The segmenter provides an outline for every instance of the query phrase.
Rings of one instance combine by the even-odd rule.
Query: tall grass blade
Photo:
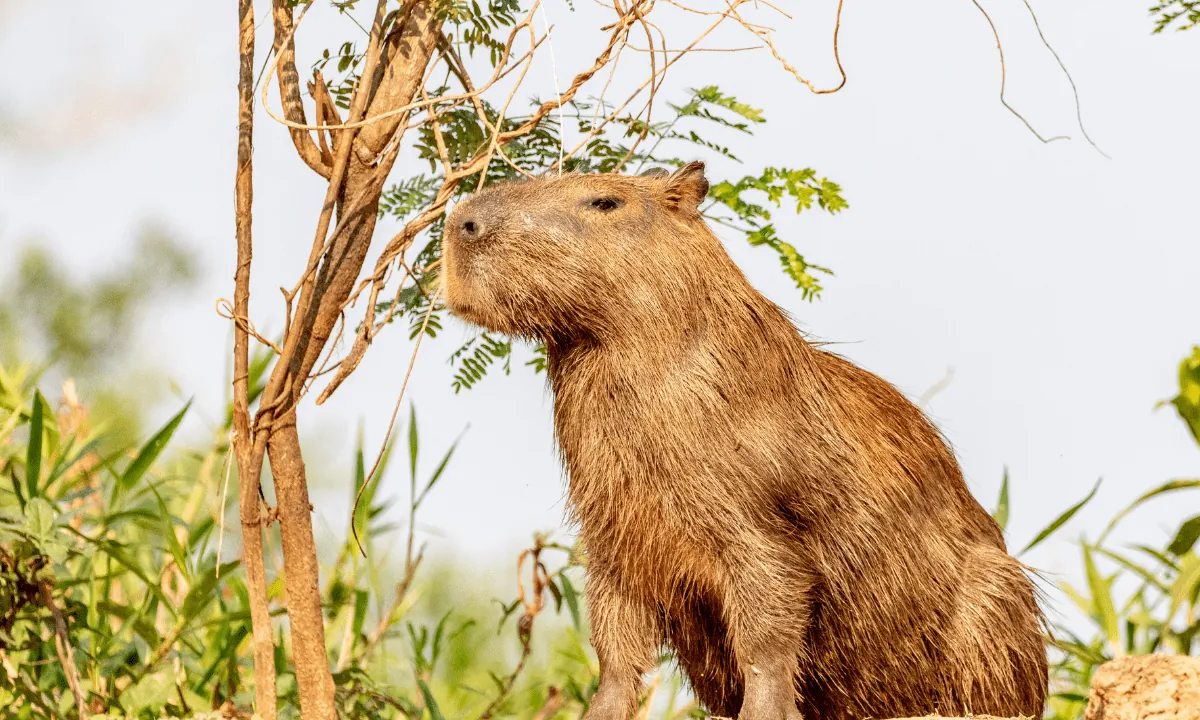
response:
[[[152,437],[144,444],[133,461],[121,475],[114,489],[116,496],[135,485],[147,471],[165,448],[190,407],[190,401],[174,416]]]
[[[30,501],[40,495],[40,477],[44,428],[44,411],[45,403],[39,391],[35,391],[31,413],[29,429],[29,438],[26,455],[26,496]]]
[[[1102,482],[1101,478],[1085,498],[1060,515],[1040,532],[1035,537],[1018,555],[1022,555],[1038,545],[1068,521],[1093,498]]]
[[[1002,483],[997,506],[995,510],[992,514],[993,518],[999,526],[1003,533],[1006,529],[1009,518],[1009,476],[1007,467],[1005,467],[1003,472]]]
[[[1200,479],[1180,479],[1167,482],[1141,495],[1131,504],[1118,513],[1110,522],[1098,539],[1096,544],[1102,544],[1105,539],[1120,521],[1132,511],[1146,502],[1161,495],[1187,489],[1200,488]]]

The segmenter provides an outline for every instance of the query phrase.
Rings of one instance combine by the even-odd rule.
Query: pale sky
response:
[[[765,53],[694,55],[669,76],[664,99],[676,101],[687,88],[713,83],[766,112],[754,138],[730,138],[745,166],[710,159],[710,179],[760,171],[765,164],[813,168],[842,184],[851,209],[836,217],[779,213],[781,233],[813,261],[835,269],[822,299],[809,305],[780,273],[775,256],[730,237],[729,249],[758,288],[793,313],[805,330],[916,398],[953,368],[953,382],[931,402],[930,412],[954,444],[972,490],[990,510],[1006,464],[1012,477],[1011,545],[1017,547],[1104,477],[1096,503],[1069,526],[1065,537],[1026,558],[1044,570],[1074,574],[1079,550],[1067,540],[1090,534],[1137,494],[1170,478],[1200,476],[1200,454],[1172,410],[1153,407],[1174,394],[1177,364],[1200,338],[1195,311],[1200,248],[1195,211],[1200,205],[1200,31],[1151,37],[1146,0],[1062,0],[1039,7],[1042,29],[1075,76],[1088,133],[1113,159],[1105,159],[1080,137],[1070,87],[1017,0],[987,1],[1003,37],[1008,68],[1008,99],[1045,135],[1067,134],[1072,140],[1043,145],[999,104],[997,51],[987,25],[970,0],[935,3],[845,3],[840,53],[850,81],[837,95],[812,96]],[[114,2],[61,5],[22,0],[0,2],[0,196],[0,252],[38,236],[60,251],[72,271],[84,275],[119,255],[145,219],[159,219],[200,253],[205,273],[199,292],[160,309],[139,337],[147,357],[162,364],[200,410],[186,427],[198,439],[223,400],[230,327],[212,310],[218,297],[231,297],[234,256],[232,190],[236,127],[236,2]],[[455,396],[445,358],[470,332],[452,319],[440,339],[423,346],[409,391],[421,417],[425,467],[470,423],[458,453],[422,520],[439,552],[475,560],[506,577],[513,554],[535,531],[561,525],[563,486],[551,437],[551,405],[542,380],[524,367]],[[277,329],[282,316],[277,287],[292,284],[308,253],[323,186],[295,155],[285,131],[260,111],[256,119],[254,318],[259,327]],[[325,407],[302,408],[302,432],[335,476],[315,479],[324,486],[348,482],[355,427],[363,421],[370,449],[380,442],[412,347],[403,326],[377,340],[362,366]],[[820,86],[837,83],[829,43],[835,2],[796,4],[795,20],[775,19],[781,51]],[[560,0],[549,0],[560,82],[590,62],[602,40],[584,0],[574,16]],[[1158,504],[1130,520],[1122,537],[1160,545],[1173,521],[1200,505],[1195,494]],[[299,33],[301,67],[357,30],[320,7]],[[342,491],[333,503],[318,503],[319,533],[344,527]],[[537,64],[526,87],[544,98],[554,94],[551,67]],[[751,37],[728,32],[710,47],[750,45]],[[263,23],[259,37],[260,63],[271,36]],[[407,480],[398,471],[385,479],[398,492]],[[258,1],[258,19],[268,18],[269,3]],[[395,179],[417,170],[401,163]]]

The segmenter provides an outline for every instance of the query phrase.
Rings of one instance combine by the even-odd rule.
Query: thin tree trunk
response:
[[[240,65],[239,70],[239,129],[235,186],[236,198],[235,214],[237,247],[234,310],[235,317],[233,447],[238,465],[240,518],[242,529],[242,560],[250,602],[254,656],[256,711],[263,720],[276,720],[276,675],[273,639],[268,603],[259,499],[261,456],[256,461],[249,424],[248,394],[249,352],[248,325],[244,324],[249,313],[249,284],[252,253],[252,166],[254,21],[252,0],[239,0]]]
[[[356,139],[355,130],[339,131],[330,176],[331,185],[318,227],[312,260],[322,259],[316,277],[302,282],[300,296],[281,357],[261,398],[251,459],[260,462],[264,448],[269,455],[276,491],[283,546],[285,582],[301,711],[305,720],[336,720],[334,689],[326,650],[317,561],[306,476],[296,423],[296,408],[307,377],[320,357],[359,275],[372,239],[380,194],[399,147],[398,129],[408,117],[398,116],[363,127],[369,142]],[[404,14],[385,39],[380,37],[385,5],[381,0],[377,8],[363,81],[354,98],[347,120],[353,122],[409,103],[418,90],[436,44],[441,25],[430,0],[416,0],[405,7]],[[319,256],[335,204],[342,224],[328,251]]]
[[[308,492],[305,469],[296,428],[296,414],[294,409],[276,421],[267,447],[276,490],[282,542],[288,614],[292,633],[295,670],[303,716],[320,720],[336,720],[334,701],[334,688],[327,655],[319,583],[319,575],[312,521],[312,507]]]

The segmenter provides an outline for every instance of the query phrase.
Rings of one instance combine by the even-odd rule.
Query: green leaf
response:
[[[1122,519],[1134,510],[1146,502],[1161,495],[1188,489],[1200,488],[1200,479],[1180,479],[1167,482],[1141,495],[1132,503],[1117,514],[1110,522],[1095,544],[1101,544],[1108,535]]]
[[[1035,537],[1018,555],[1022,555],[1038,545],[1069,520],[1083,507],[1093,498],[1101,484],[1102,480],[1098,480],[1096,484],[1086,497],[1063,513],[1041,531]]]
[[[1179,370],[1179,381],[1180,391],[1178,395],[1170,401],[1187,425],[1195,441],[1200,445],[1200,346],[1195,346],[1192,355],[1182,361]]]
[[[1148,569],[1117,553],[1101,547],[1094,547],[1093,549],[1117,563],[1123,567],[1139,576],[1148,584],[1165,593],[1169,592],[1167,586]]]
[[[1166,616],[1168,621],[1173,618],[1180,607],[1188,606],[1189,600],[1194,597],[1197,587],[1200,582],[1200,556],[1188,555],[1181,565],[1179,573],[1171,587],[1170,597],[1171,601],[1169,611]]]
[[[1179,571],[1179,567],[1169,556],[1158,550],[1142,544],[1134,544],[1129,546],[1155,559],[1165,568],[1177,573]]]
[[[421,696],[425,698],[425,707],[429,712],[430,720],[446,720],[446,718],[442,713],[441,708],[438,707],[437,700],[433,700],[433,693],[429,690],[429,686],[425,684],[424,680],[418,679],[417,684],[421,686]]]
[[[27,504],[25,510],[25,529],[40,545],[50,538],[53,531],[57,514],[51,504],[41,497],[33,497]]]
[[[214,563],[207,563],[197,572],[197,580],[189,589],[182,606],[182,615],[178,621],[184,624],[188,623],[202,612],[218,590],[219,581],[218,576],[223,579],[233,572],[241,562],[236,560],[221,564],[218,573]]]
[[[1168,551],[1175,555],[1182,556],[1190,551],[1200,537],[1200,514],[1184,522],[1180,527],[1175,537],[1168,547]]]
[[[729,110],[742,117],[753,122],[760,123],[766,122],[761,109],[757,109],[738,101],[734,97],[723,94],[717,86],[708,86],[697,90],[693,90],[694,95],[701,100]]]
[[[415,413],[415,403],[410,406],[410,418],[408,438],[409,442],[410,469],[411,475],[415,480],[417,464],[418,450],[418,432]]]
[[[564,573],[560,577],[563,598],[571,615],[573,626],[577,632],[581,632],[581,617],[577,592],[576,591],[566,574]]]
[[[464,430],[452,444],[442,459],[431,477],[416,500],[418,506],[442,476],[450,460],[467,428],[464,428]]]
[[[153,483],[146,482],[155,498],[159,511],[157,518],[168,549],[175,561],[179,570],[190,583],[192,579],[186,552],[176,535],[174,524],[172,520],[173,516]]]
[[[1009,478],[1007,466],[1003,472],[1002,483],[997,506],[992,514],[994,519],[999,526],[1002,532],[1006,530],[1009,517]]]
[[[24,513],[26,503],[20,483],[15,474],[14,466],[10,464],[7,469],[10,482],[14,495],[18,502],[18,506]]]
[[[27,497],[31,499],[38,497],[40,490],[40,476],[44,427],[44,410],[45,402],[39,391],[35,391],[29,427],[29,438],[26,456],[26,489]]]
[[[144,676],[135,684],[125,689],[119,697],[119,703],[131,715],[137,717],[147,713],[156,717],[173,696],[175,692],[175,683],[172,675],[164,670]]]
[[[365,532],[364,520],[368,514],[372,502],[373,490],[361,490],[366,480],[363,428],[361,422],[358,429],[355,453],[355,459],[354,478],[352,483],[350,500],[352,513],[351,520],[352,527],[361,535]],[[357,507],[353,504],[357,501],[360,503]],[[359,491],[363,492],[360,499]]]
[[[135,458],[122,474],[117,484],[117,491],[129,490],[145,474],[167,445],[190,407],[190,401],[174,416],[148,441],[144,444]]]
[[[370,599],[370,595],[366,590],[355,589],[355,604],[352,622],[352,635],[355,640],[362,635],[362,630],[367,612]]]
[[[146,589],[172,614],[176,614],[175,603],[167,598],[157,580],[152,580],[142,567],[125,553],[123,547],[118,543],[109,539],[95,539],[64,524],[63,528],[92,545],[100,552],[105,554],[133,573],[146,585]]]
[[[1092,598],[1093,611],[1111,647],[1115,649],[1120,647],[1120,638],[1118,617],[1111,596],[1111,579],[1104,578],[1095,566],[1090,547],[1086,543],[1083,547],[1083,556],[1086,575]]]
[[[88,442],[73,455],[69,455],[67,451],[58,461],[47,478],[47,485],[67,473],[78,463],[86,457],[94,452],[102,445],[102,438],[96,438]],[[73,444],[68,450],[73,448]]]

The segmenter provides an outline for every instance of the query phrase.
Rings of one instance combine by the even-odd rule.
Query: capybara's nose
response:
[[[484,237],[487,229],[483,220],[477,213],[469,213],[457,220],[458,226],[457,230],[461,239],[468,242],[478,241]]]

